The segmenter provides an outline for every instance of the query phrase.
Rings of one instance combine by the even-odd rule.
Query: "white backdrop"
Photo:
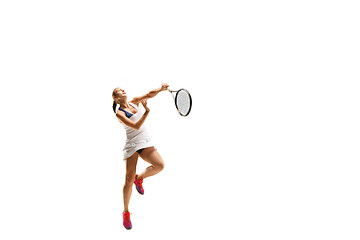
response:
[[[1,1],[0,6],[1,115],[0,210],[0,239],[124,239],[173,239],[219,237],[240,239],[359,239],[359,169],[359,121],[359,67],[360,61],[359,8],[355,1],[157,1],[36,1]],[[122,188],[125,176],[125,165],[121,158],[126,133],[113,114],[111,92],[116,87],[124,88],[132,98],[158,87],[163,82],[169,83],[172,89],[187,88],[193,96],[193,110],[186,119],[177,115],[171,95],[165,91],[147,103],[151,111],[146,123],[152,138],[165,161],[165,171],[144,181],[145,195],[141,196],[134,190],[130,205],[133,229],[127,232],[122,225]],[[138,173],[148,165],[139,159]]]

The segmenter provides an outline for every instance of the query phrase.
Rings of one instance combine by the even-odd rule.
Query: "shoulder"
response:
[[[125,116],[126,118],[125,112],[118,110],[116,112],[116,117],[120,119],[124,118]]]

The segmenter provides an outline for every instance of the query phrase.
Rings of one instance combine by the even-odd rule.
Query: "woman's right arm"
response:
[[[141,118],[136,122],[133,121],[126,117],[125,113],[122,111],[117,111],[116,115],[120,121],[124,123],[126,125],[137,130],[139,130],[141,126],[142,126],[150,111],[151,110],[147,107],[147,103],[146,100],[143,100],[142,103],[146,111],[145,112]]]

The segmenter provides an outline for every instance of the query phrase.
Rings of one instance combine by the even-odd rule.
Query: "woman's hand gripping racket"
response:
[[[186,117],[184,116],[188,116],[191,110],[192,104],[192,99],[190,94],[186,89],[182,89],[175,91],[168,89],[167,89],[172,95],[174,99],[176,108],[180,115]],[[175,95],[174,97],[174,93],[176,93]]]

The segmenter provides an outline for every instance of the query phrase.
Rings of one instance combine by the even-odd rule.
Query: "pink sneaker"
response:
[[[132,224],[130,218],[130,213],[128,212],[123,212],[123,224],[126,229],[130,230],[132,228]]]
[[[134,182],[136,186],[137,191],[141,194],[143,195],[144,194],[144,190],[142,185],[143,181],[143,179],[137,179],[138,175],[136,175],[135,178]]]

